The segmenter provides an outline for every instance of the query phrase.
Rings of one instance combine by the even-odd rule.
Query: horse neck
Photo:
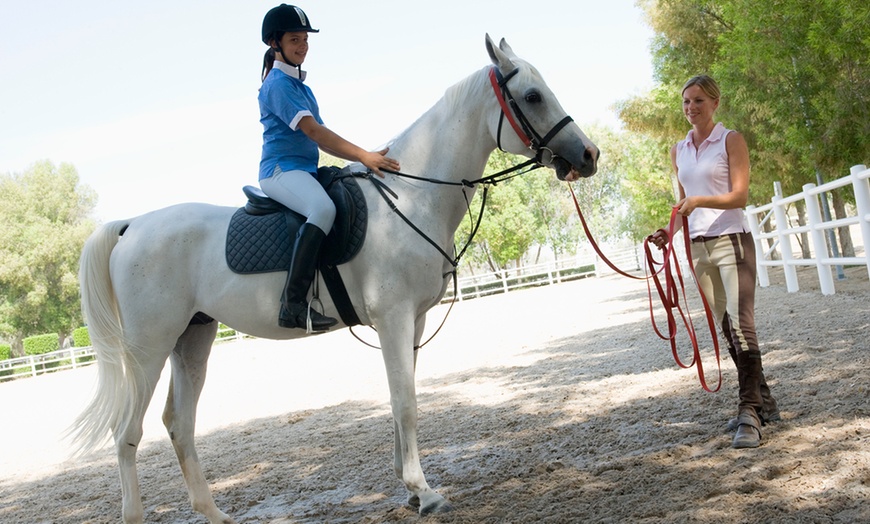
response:
[[[497,147],[490,131],[488,115],[498,110],[497,102],[488,88],[486,73],[489,67],[475,73],[448,89],[444,96],[409,128],[395,139],[391,145],[391,155],[400,159],[404,172],[444,181],[457,182],[479,178],[483,172],[490,154]]]

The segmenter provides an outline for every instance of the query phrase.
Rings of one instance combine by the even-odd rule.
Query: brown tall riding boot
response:
[[[773,397],[770,389],[766,381],[762,367],[760,386],[762,401],[762,406],[759,414],[763,424],[774,422],[781,420],[781,415],[779,411],[776,399]],[[728,351],[733,361],[737,366],[737,354],[727,329],[723,325]],[[736,431],[738,424],[737,417],[728,420],[727,427],[727,431]]]
[[[761,354],[758,350],[738,352],[736,356],[737,363],[739,390],[739,400],[737,422],[737,430],[732,441],[732,448],[754,448],[760,445],[762,435],[760,430],[762,423],[759,413],[763,404],[761,393]]]
[[[761,373],[761,382],[760,386],[762,401],[762,407],[759,415],[763,425],[772,422],[776,422],[781,420],[781,416],[776,399],[772,395],[769,386],[767,385],[763,370]],[[737,430],[739,420],[735,417],[729,420],[726,427],[729,432]]]

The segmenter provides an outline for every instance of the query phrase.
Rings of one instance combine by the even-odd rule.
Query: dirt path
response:
[[[452,501],[455,512],[425,519],[425,523],[633,522],[870,522],[870,289],[864,267],[837,284],[837,295],[826,297],[812,291],[809,277],[799,293],[788,294],[781,284],[758,291],[757,320],[767,376],[782,407],[784,420],[766,428],[762,448],[732,451],[724,425],[736,408],[736,371],[724,360],[722,391],[713,394],[702,391],[694,370],[677,369],[667,346],[650,331],[645,285],[613,276],[457,303],[443,332],[420,354],[418,380],[421,458],[430,484]],[[198,417],[199,453],[219,506],[242,523],[418,522],[415,513],[405,505],[406,492],[392,472],[392,424],[382,363],[376,351],[362,346],[345,331],[290,343],[254,340],[215,347]],[[1,384],[3,429],[0,440],[0,522],[45,523],[118,522],[120,497],[114,453],[108,448],[80,461],[64,461],[68,446],[58,436],[89,400],[94,367]],[[148,414],[139,465],[147,522],[204,522],[190,507],[176,461],[159,419],[167,386],[163,379]],[[430,325],[439,324],[444,307],[430,313]],[[709,354],[704,365],[716,370]]]

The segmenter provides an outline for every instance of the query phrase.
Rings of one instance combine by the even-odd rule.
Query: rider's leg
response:
[[[272,177],[260,180],[261,187],[267,195],[308,218],[295,236],[292,257],[279,314],[279,325],[290,328],[306,327],[310,313],[311,327],[312,331],[323,331],[336,324],[338,320],[323,315],[308,306],[307,294],[314,277],[322,243],[333,224],[335,216],[335,206],[320,184],[312,174],[302,171],[293,171],[283,172],[277,167]]]

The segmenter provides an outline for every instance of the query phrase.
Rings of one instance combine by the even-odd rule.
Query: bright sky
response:
[[[102,221],[124,218],[180,202],[195,201],[234,206],[243,205],[242,185],[256,184],[262,134],[256,97],[265,45],[260,42],[261,19],[276,0],[150,0],[146,2],[91,0],[44,0],[37,2],[2,2],[0,19],[0,173],[21,172],[40,159],[74,164],[82,181],[98,192],[97,218]],[[649,89],[653,81],[648,47],[652,34],[632,0],[508,0],[419,2],[406,0],[310,0],[300,4],[320,33],[311,35],[309,52],[304,66],[328,127],[362,147],[374,150],[405,129],[441,97],[448,87],[489,63],[483,35],[506,39],[517,54],[537,67],[568,113],[581,125],[594,122],[617,127],[613,103]]]

